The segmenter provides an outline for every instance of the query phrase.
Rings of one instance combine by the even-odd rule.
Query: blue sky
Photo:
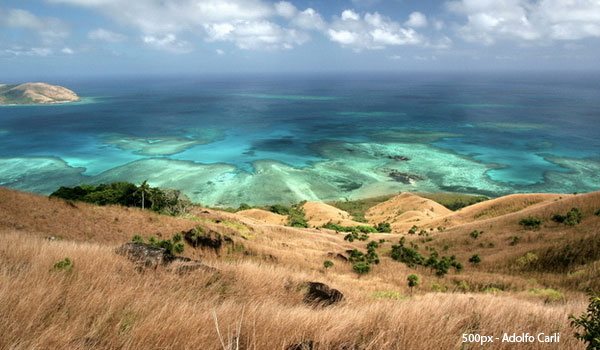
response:
[[[600,0],[336,0],[322,1],[300,0],[278,1],[252,0],[4,0],[0,4],[0,77],[82,75],[260,72],[397,71],[426,70],[436,71],[491,70],[598,70],[600,66]]]

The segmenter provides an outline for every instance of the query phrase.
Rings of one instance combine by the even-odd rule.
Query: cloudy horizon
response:
[[[171,73],[248,72],[459,70],[598,70],[600,35],[600,1],[594,0],[500,0],[404,1],[360,0],[334,1],[186,0],[136,2],[119,0],[38,0],[26,2],[9,0],[0,5],[0,75],[7,77],[30,75],[167,74]]]

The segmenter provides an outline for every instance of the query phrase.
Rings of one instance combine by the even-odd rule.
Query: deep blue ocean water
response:
[[[64,105],[0,107],[0,185],[47,194],[60,186],[121,180],[139,182],[148,179],[150,184],[181,189],[196,201],[212,205],[235,205],[242,203],[292,202],[302,200],[355,198],[401,191],[453,191],[499,195],[517,192],[586,192],[600,189],[600,76],[596,74],[414,74],[297,75],[229,76],[75,80],[51,82],[68,86],[85,99],[80,103]]]

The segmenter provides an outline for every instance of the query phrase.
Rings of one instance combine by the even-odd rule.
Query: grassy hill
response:
[[[560,344],[523,343],[495,343],[490,349],[582,349],[586,346],[575,339],[567,316],[584,312],[587,304],[586,291],[600,289],[600,217],[595,214],[600,208],[600,192],[576,195],[523,195],[503,197],[451,211],[414,194],[373,202],[375,214],[390,221],[395,233],[370,233],[368,241],[345,241],[346,233],[320,228],[294,228],[281,225],[284,219],[257,211],[234,213],[195,207],[185,216],[171,217],[139,209],[114,206],[99,206],[44,197],[0,188],[0,330],[0,349],[156,349],[476,349],[479,344],[461,345],[463,332],[502,336],[502,332],[561,333]],[[197,270],[182,274],[174,273],[170,266],[141,269],[124,257],[116,254],[115,249],[135,236],[167,238],[196,227],[230,239],[219,249],[185,247],[183,255],[200,261],[215,270]],[[402,236],[405,245],[427,258],[435,252],[441,256],[454,256],[464,266],[460,272],[453,269],[440,278],[430,266],[411,267],[390,257]],[[321,282],[344,293],[343,301],[328,307],[305,304],[306,282]],[[375,250],[381,262],[371,265],[371,272],[359,275],[347,259],[352,248],[366,253],[369,241],[380,242]],[[331,221],[348,219],[347,213],[312,204],[313,218],[320,223],[332,212]],[[582,213],[580,222],[572,226],[552,220],[553,216],[569,212],[574,207]],[[411,291],[406,282],[409,274],[418,274],[420,283]],[[55,264],[67,258],[73,263],[67,269]],[[411,217],[401,216],[399,209],[417,213]],[[528,225],[521,220],[536,218],[541,223]],[[475,265],[468,260],[477,253],[481,261]],[[412,235],[403,228],[419,226]],[[332,261],[334,266],[325,269],[324,261]]]

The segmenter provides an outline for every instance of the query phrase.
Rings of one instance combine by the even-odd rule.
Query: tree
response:
[[[572,326],[578,329],[582,329],[582,331],[578,331],[575,333],[575,337],[583,342],[587,343],[587,350],[600,350],[600,296],[592,296],[586,313],[577,318],[571,315],[570,317]]]
[[[145,195],[150,193],[150,191],[151,187],[148,185],[147,180],[144,180],[140,186],[139,186],[137,191],[135,192],[141,194],[141,199],[142,197],[141,203],[142,209],[145,209]]]
[[[407,277],[408,287],[409,285],[411,296],[413,293],[413,288],[419,285],[419,277],[415,274],[411,274]]]

